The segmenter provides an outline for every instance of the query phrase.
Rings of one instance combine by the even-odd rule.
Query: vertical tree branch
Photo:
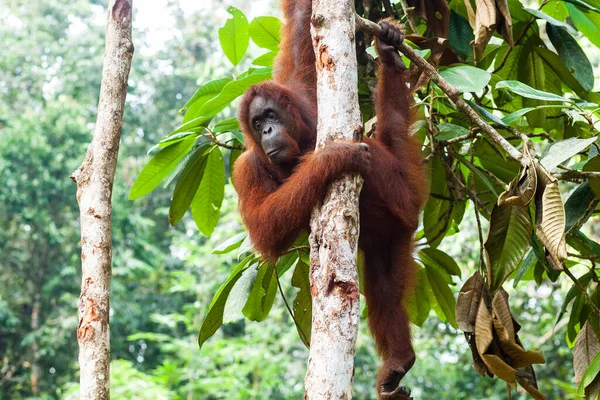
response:
[[[109,326],[109,301],[111,270],[112,231],[111,214],[112,209],[111,200],[113,184],[117,160],[129,71],[133,54],[133,46],[131,34],[132,16],[132,0],[110,0],[106,36],[106,45],[97,119],[93,137],[82,164],[70,177],[77,183],[77,198],[80,210],[81,238],[82,284],[79,306],[79,321],[77,334],[80,351],[79,357],[80,371],[80,399],[110,399],[110,349]]]
[[[359,226],[358,199],[363,179],[355,175],[341,177],[331,185],[322,206],[316,206],[311,221],[311,261],[310,276],[313,304],[311,344],[305,384],[306,388],[305,399],[351,399],[354,351],[359,319],[359,294],[356,261]],[[313,0],[313,13],[311,23],[311,30],[316,57],[318,110],[318,128],[317,148],[332,140],[358,140],[362,134],[362,124],[358,104],[354,9],[352,0]]]

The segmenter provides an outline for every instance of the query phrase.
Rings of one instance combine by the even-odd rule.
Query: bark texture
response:
[[[312,299],[312,331],[307,373],[305,380],[305,399],[350,399],[352,390],[354,349],[359,319],[359,293],[356,261],[359,230],[359,196],[362,185],[362,178],[356,175],[341,177],[331,185],[323,203],[314,210],[311,220],[311,263],[310,274]],[[358,105],[354,5],[352,0],[313,0],[313,14],[311,22],[311,32],[316,56],[318,111],[318,128],[317,148],[324,146],[330,140],[360,140],[362,133],[362,123]]]
[[[81,238],[82,284],[79,306],[79,320],[77,335],[79,345],[80,383],[80,399],[110,399],[110,348],[109,325],[109,301],[111,270],[112,231],[111,214],[112,209],[111,200],[121,132],[128,77],[130,70],[133,53],[133,46],[131,34],[132,18],[132,0],[109,0],[105,53],[97,118],[92,140],[82,164],[70,177],[77,183],[77,198],[80,210]]]

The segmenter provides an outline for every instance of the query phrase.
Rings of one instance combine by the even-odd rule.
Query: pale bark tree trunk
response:
[[[82,164],[70,177],[77,183],[77,198],[80,210],[81,236],[82,284],[79,306],[79,321],[77,334],[80,352],[79,356],[80,372],[80,399],[110,399],[110,348],[109,325],[109,302],[111,271],[112,231],[111,213],[112,209],[111,198],[118,153],[128,78],[133,54],[133,46],[131,34],[132,18],[132,0],[109,0],[105,54],[97,118],[93,138]]]
[[[39,396],[40,392],[39,386],[39,382],[41,375],[40,358],[40,349],[38,337],[38,330],[40,326],[40,296],[39,292],[34,294],[34,298],[32,306],[31,317],[31,329],[34,335],[34,338],[31,345],[32,358],[31,365],[31,374],[30,381],[33,396]]]
[[[350,399],[352,390],[354,349],[359,319],[359,299],[358,276],[356,262],[359,227],[358,197],[362,186],[362,178],[354,175],[342,177],[331,185],[322,206],[317,206],[311,219],[311,260],[310,277],[312,298],[312,324],[311,343],[305,385],[305,398],[310,400],[325,399]],[[355,50],[355,17],[353,0],[313,0],[313,13],[311,23],[311,30],[317,63],[318,131],[317,148],[332,140],[359,140],[362,134],[362,123],[358,105],[356,57]]]

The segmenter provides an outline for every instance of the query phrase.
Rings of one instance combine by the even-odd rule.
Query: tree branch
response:
[[[409,46],[405,42],[396,47],[400,51],[424,72],[448,97],[456,106],[459,110],[463,112],[468,116],[472,123],[481,129],[491,140],[508,153],[510,157],[518,161],[522,160],[522,153],[513,146],[495,129],[483,120],[476,111],[471,108],[461,96],[461,94],[458,90],[447,83],[438,73],[435,68]],[[357,28],[374,36],[380,35],[381,27],[377,24],[356,15]]]

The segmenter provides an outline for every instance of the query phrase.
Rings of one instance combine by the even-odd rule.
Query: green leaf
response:
[[[571,229],[577,222],[581,218],[588,212],[594,210],[588,210],[588,208],[593,201],[597,198],[588,182],[584,182],[575,189],[569,197],[565,204],[566,221],[565,230],[567,231]]]
[[[199,116],[198,112],[204,103],[218,95],[226,84],[233,80],[230,78],[223,78],[211,81],[199,87],[192,97],[188,101],[180,111],[181,112],[186,111],[185,115],[183,119],[183,123],[187,122]]]
[[[565,22],[560,21],[543,12],[539,10],[524,7],[522,8],[532,15],[538,18],[546,20],[550,24],[554,26],[566,28],[565,29],[575,36],[578,32],[574,28]]]
[[[570,71],[586,91],[592,91],[594,84],[594,73],[591,64],[586,55],[573,37],[562,27],[558,27],[551,25],[547,25],[547,34],[558,53]]]
[[[440,71],[440,75],[452,86],[459,90],[461,92],[476,92],[481,90],[487,86],[491,78],[490,72],[468,65],[458,65],[460,66],[451,67]]]
[[[484,246],[486,251],[488,272],[488,281],[492,292],[498,289],[504,281],[507,276],[512,273],[522,260],[530,245],[530,238],[532,230],[532,221],[526,208],[506,204],[502,206],[494,206],[490,220],[490,224],[487,237]]]
[[[177,165],[182,158],[189,152],[195,141],[195,137],[190,137],[171,146],[167,147],[156,153],[140,173],[136,179],[131,189],[129,196],[129,200],[135,200],[147,194],[157,187],[160,183]]]
[[[181,132],[202,132],[209,124],[213,116],[201,116],[188,121],[171,133],[172,136]]]
[[[458,12],[451,10],[450,13],[450,19],[448,33],[448,38],[450,46],[454,49],[458,56],[464,60],[466,60],[473,56],[473,50],[470,44],[474,39],[473,30],[467,19],[461,16]]]
[[[227,83],[218,95],[205,103],[198,112],[199,115],[208,116],[212,117],[223,110],[235,99],[240,96],[251,86],[271,78],[271,70],[268,68],[262,68],[254,71],[243,78]]]
[[[223,157],[221,152],[218,147],[213,147],[208,155],[204,175],[197,192],[192,202],[192,214],[199,230],[207,236],[211,235],[220,217],[220,209],[224,196],[225,174]]]
[[[461,277],[461,271],[454,259],[444,252],[440,250],[432,248],[423,248],[419,253],[419,257],[422,262],[427,266],[437,268],[441,272],[451,275]]]
[[[212,253],[213,254],[225,254],[230,252],[240,247],[242,243],[247,237],[247,232],[241,232],[231,237],[224,242],[216,246]]]
[[[153,149],[159,149],[167,147],[182,141],[191,136],[197,137],[200,134],[197,132],[180,132],[175,134],[172,134],[164,138],[155,146],[153,146]]]
[[[222,49],[229,61],[235,66],[237,66],[245,54],[249,43],[249,24],[245,15],[238,9],[230,5],[227,10],[232,16],[232,18],[228,19],[223,27],[218,30],[219,38]]]
[[[530,107],[524,108],[510,114],[509,114],[502,118],[502,121],[507,124],[509,124],[517,120],[528,113],[535,110],[540,109],[563,108],[563,105],[543,105],[536,107]]]
[[[516,271],[513,284],[513,288],[516,288],[518,284],[523,278],[530,270],[535,264],[537,260],[537,257],[533,249],[529,249],[525,257],[521,263]]]
[[[223,323],[227,323],[237,321],[244,317],[242,311],[249,297],[257,278],[259,269],[262,264],[258,262],[254,262],[249,268],[244,271],[242,275],[234,285],[227,299],[223,313]]]
[[[263,321],[268,315],[272,307],[277,291],[277,279],[272,265],[262,265],[259,269],[256,279],[242,311],[247,318],[252,321]]]
[[[197,191],[203,176],[206,164],[206,152],[209,147],[208,144],[204,144],[193,150],[191,156],[188,160],[186,166],[180,174],[173,192],[173,196],[171,201],[169,213],[169,223],[173,226],[179,222],[189,207]]]
[[[555,79],[555,83],[559,84],[558,89],[562,90],[560,83],[564,83],[578,95],[582,98],[586,98],[590,97],[590,93],[586,92],[579,81],[574,77],[572,73],[567,67],[560,56],[546,48],[541,46],[537,46],[533,49],[540,57],[544,64],[545,68],[549,75],[553,74],[556,76],[549,79]]]
[[[445,123],[438,126],[439,134],[434,137],[435,140],[447,140],[461,136],[467,135],[469,132],[469,130],[461,126],[450,123]]]
[[[280,32],[282,24],[278,18],[270,16],[255,17],[250,24],[249,29],[249,33],[250,37],[255,44],[262,48],[265,48],[271,50],[277,50],[281,41]]]
[[[575,155],[583,151],[596,141],[595,137],[585,139],[571,138],[553,143],[540,161],[540,164],[549,171],[551,171],[555,168]]]
[[[300,289],[297,293],[293,303],[294,321],[300,337],[307,348],[310,348],[310,342],[312,322],[312,298],[310,290],[309,273],[309,266],[302,261],[298,261],[292,277],[292,286],[296,288]]]
[[[600,372],[600,353],[595,356],[595,357],[592,361],[584,374],[578,387],[578,391],[577,392],[578,396],[584,397],[586,393],[585,394],[585,389],[590,385],[591,385]]]
[[[232,132],[230,131],[238,130],[240,129],[238,119],[236,118],[232,118],[225,120],[221,121],[214,125],[213,130],[212,128],[213,133]]]
[[[600,13],[600,9],[589,4],[590,3],[585,1],[579,0],[564,0],[565,2],[573,4],[577,6],[579,6],[586,9],[586,13],[588,9],[589,10],[592,11],[596,13]],[[568,4],[567,7],[569,6]]]
[[[499,117],[491,113],[484,108],[473,102],[469,100],[466,100],[467,104],[468,104],[480,114],[489,120],[500,125],[504,127],[508,127]]]
[[[431,291],[425,269],[419,267],[413,288],[408,295],[406,301],[406,308],[411,322],[418,326],[422,326],[428,317],[431,307],[427,293]]]
[[[596,156],[589,159],[583,168],[583,171],[587,171],[596,172],[600,171],[600,156]],[[588,179],[589,184],[596,196],[600,197],[600,179]]]
[[[214,334],[223,323],[223,315],[226,302],[229,295],[233,287],[244,272],[252,263],[256,259],[254,255],[250,255],[237,265],[228,278],[221,286],[216,293],[211,302],[209,309],[200,329],[198,341],[199,348],[201,349],[206,340]]]
[[[254,60],[252,61],[252,65],[259,66],[268,67],[272,67],[274,62],[274,60],[277,54],[278,53],[274,51],[270,51],[258,57]]]
[[[523,97],[540,100],[549,101],[557,101],[564,102],[569,100],[558,95],[551,93],[542,91],[531,87],[521,82],[513,80],[508,80],[506,81],[501,81],[496,85],[496,89],[506,89]]]
[[[457,153],[456,158],[462,163],[482,181],[490,190],[492,194],[497,198],[499,194],[492,182],[489,179],[478,167],[469,161],[465,158],[458,154]]]
[[[586,10],[584,11],[572,4],[567,4],[571,20],[577,29],[585,35],[595,46],[600,47],[600,14]]]
[[[423,222],[425,235],[428,240],[431,247],[437,247],[444,237],[449,227],[450,213],[450,207],[451,203],[449,201],[433,197],[431,196],[424,209]],[[446,172],[444,167],[438,158],[434,158],[431,163],[430,180],[430,192],[445,198],[451,197],[446,180]]]
[[[456,301],[448,285],[440,273],[435,268],[425,268],[428,281],[438,305],[446,319],[456,330],[458,328],[456,318]]]

